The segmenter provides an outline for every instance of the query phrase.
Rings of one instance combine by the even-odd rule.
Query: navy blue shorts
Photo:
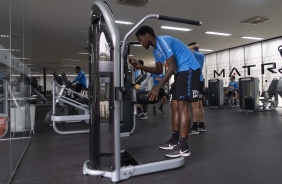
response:
[[[182,101],[186,101],[195,102],[199,100],[200,79],[200,74],[201,70],[200,68],[196,70],[194,70],[190,69],[190,70],[177,73],[176,75],[175,73],[175,81],[171,91],[172,91],[172,100]]]

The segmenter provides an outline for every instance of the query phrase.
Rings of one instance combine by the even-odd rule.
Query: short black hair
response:
[[[80,70],[82,69],[78,66],[77,66],[74,68]]]
[[[144,61],[142,60],[138,60],[141,65],[144,65]]]
[[[230,76],[234,79],[232,80],[235,80],[235,76],[234,75]]]
[[[192,46],[198,44],[196,42],[192,42],[188,44],[188,46]]]
[[[148,33],[153,36],[156,37],[155,33],[154,32],[153,28],[149,27],[151,26],[143,25],[145,26],[141,26],[137,31],[135,34],[135,36],[142,35],[146,35],[144,34]]]

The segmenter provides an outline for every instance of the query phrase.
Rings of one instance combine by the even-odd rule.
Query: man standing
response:
[[[199,131],[203,132],[207,131],[206,130],[204,122],[204,109],[202,104],[202,100],[204,84],[204,80],[202,72],[204,61],[205,56],[201,53],[199,51],[199,44],[195,43],[197,42],[193,42],[187,45],[189,46],[195,57],[199,63],[201,67],[200,79],[199,96],[199,116],[197,119],[195,116],[193,117],[192,134],[199,134]],[[199,120],[199,125],[198,123]]]
[[[198,98],[199,88],[200,70],[200,66],[195,57],[188,47],[184,43],[177,39],[170,36],[156,36],[153,29],[148,26],[141,26],[135,34],[137,39],[144,48],[154,47],[153,53],[156,63],[156,67],[149,67],[140,65],[135,59],[129,59],[129,61],[135,68],[139,68],[150,73],[154,73],[159,74],[163,73],[163,64],[168,67],[163,79],[148,93],[150,100],[157,99],[162,86],[166,84],[172,75],[176,72],[175,77],[175,90],[174,90],[171,104],[172,114],[172,135],[169,141],[164,144],[159,146],[161,149],[172,150],[164,155],[170,157],[189,156],[190,154],[188,143],[189,119],[189,110],[188,106],[191,101],[193,109],[198,109]]]
[[[75,91],[79,92],[83,89],[81,88],[87,88],[87,83],[85,73],[81,70],[82,69],[78,66],[75,67],[75,72],[78,74],[76,78],[72,81],[72,86]]]

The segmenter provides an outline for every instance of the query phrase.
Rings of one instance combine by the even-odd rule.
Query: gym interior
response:
[[[0,174],[0,184],[12,183],[16,184],[91,183],[130,183],[139,184],[148,183],[231,184],[239,184],[261,183],[276,184],[281,183],[282,158],[280,154],[282,150],[282,71],[282,50],[281,1],[275,0],[242,1],[224,0],[204,2],[199,1],[117,0],[71,0],[46,1],[42,0],[0,0]],[[136,39],[135,32],[143,25],[150,25],[155,31],[156,35],[168,35],[178,39],[186,45],[194,41],[200,45],[199,50],[205,57],[202,73],[204,80],[203,96],[201,100],[204,110],[204,120],[207,130],[196,135],[189,131],[188,141],[191,155],[172,158],[165,156],[166,151],[159,148],[171,135],[171,127],[172,111],[170,107],[172,100],[169,92],[174,82],[173,75],[164,86],[166,101],[161,112],[154,113],[154,106],[159,107],[161,102],[157,100],[149,101],[148,92],[137,93],[135,68],[128,62],[130,58],[143,60],[146,67],[155,67],[156,63],[153,54],[153,48],[144,49]],[[87,86],[77,91],[73,84],[78,75],[77,68],[85,74]],[[137,104],[148,104],[147,119],[137,118]],[[235,76],[238,85],[237,96],[225,92],[229,90],[231,76]],[[190,108],[190,126],[193,120],[192,108]],[[163,65],[163,72],[166,76],[167,67]],[[148,82],[153,85],[151,77]]]

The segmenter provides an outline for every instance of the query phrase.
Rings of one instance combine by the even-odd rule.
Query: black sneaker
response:
[[[187,148],[183,149],[182,149],[180,144],[177,144],[177,146],[175,146],[172,150],[165,154],[165,156],[174,158],[177,157],[181,157],[179,156],[185,157],[190,155],[189,147],[187,144]]]
[[[166,150],[170,150],[174,148],[176,146],[177,146],[177,141],[175,141],[176,143],[173,143],[172,139],[171,139],[164,144],[159,146],[159,148]]]
[[[139,117],[143,115],[144,113],[145,112],[141,112],[139,113],[135,116]]]
[[[153,114],[156,115],[156,110],[153,110]]]
[[[193,122],[192,131],[192,135],[196,135],[200,133],[199,132],[198,125],[194,123]]]
[[[205,132],[206,130],[205,126],[204,125],[200,127],[200,125],[198,129],[200,132]]]
[[[147,113],[144,113],[140,116],[138,116],[138,119],[143,119],[141,120],[145,119],[148,119]]]

